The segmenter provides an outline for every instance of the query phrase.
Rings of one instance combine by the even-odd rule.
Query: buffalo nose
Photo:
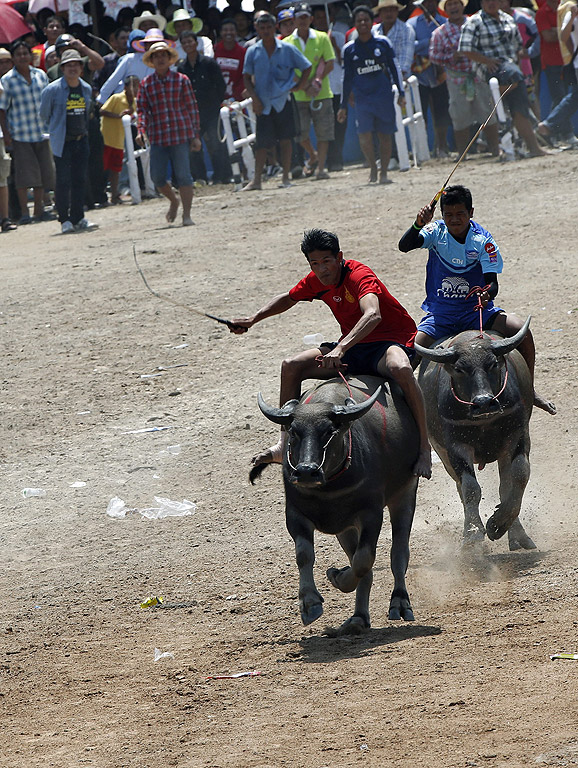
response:
[[[489,394],[481,394],[474,397],[472,401],[473,406],[478,410],[482,410],[488,408],[493,400],[493,396]]]
[[[318,483],[323,481],[323,472],[320,466],[314,463],[299,463],[295,469],[293,475],[294,479],[299,482],[313,482]]]

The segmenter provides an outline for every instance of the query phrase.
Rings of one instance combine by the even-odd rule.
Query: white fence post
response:
[[[239,191],[242,185],[242,178],[240,164],[240,153],[247,171],[248,178],[252,180],[255,173],[255,165],[253,152],[251,146],[255,140],[256,118],[252,106],[252,99],[246,99],[240,102],[233,102],[221,107],[220,115],[223,126],[226,142],[233,170],[235,185],[235,191]],[[231,116],[233,112],[235,116],[239,139],[234,138]],[[246,119],[249,118],[251,132],[247,133]]]

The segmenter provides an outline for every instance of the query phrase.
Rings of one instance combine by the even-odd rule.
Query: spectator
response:
[[[117,67],[119,59],[126,55],[128,51],[128,43],[131,29],[125,26],[117,29],[113,32],[112,37],[114,51],[104,56],[104,67],[94,74],[92,83],[94,91],[98,92],[106,81]]]
[[[449,113],[452,121],[457,151],[460,156],[465,150],[472,135],[472,127],[483,123],[492,111],[494,104],[489,84],[474,74],[471,61],[463,54],[458,52],[461,30],[466,18],[464,13],[466,0],[441,0],[439,7],[448,15],[447,21],[433,32],[430,42],[429,57],[433,64],[445,68],[447,85],[449,96]],[[492,156],[499,156],[499,137],[497,119],[494,114],[483,132]]]
[[[32,51],[29,45],[17,40],[10,49],[14,67],[0,81],[3,92],[0,98],[0,127],[3,133],[5,148],[12,153],[15,172],[15,184],[21,210],[20,224],[28,224],[34,221],[52,220],[54,216],[44,211],[44,189],[54,189],[54,166],[49,143],[44,136],[44,125],[39,111],[41,96],[49,81],[45,72],[32,66]],[[29,217],[28,206],[28,188],[33,188],[34,202],[34,218]]]
[[[559,0],[546,0],[536,13],[536,23],[541,39],[541,54],[542,68],[546,77],[551,100],[551,111],[555,108],[566,95],[567,85],[564,78],[564,64],[558,36],[557,11],[559,4]],[[564,117],[563,111],[562,118],[558,117],[556,124],[559,128],[559,138],[574,136],[570,119]]]
[[[122,169],[125,141],[125,134],[122,117],[126,115],[134,116],[136,109],[136,99],[139,87],[139,79],[135,76],[128,76],[123,93],[119,94],[113,94],[104,104],[100,110],[101,128],[104,143],[103,164],[104,170],[108,172],[111,191],[111,203],[115,205],[122,202],[118,190],[119,177]]]
[[[255,177],[243,189],[248,191],[261,189],[261,178],[268,150],[273,148],[278,139],[280,146],[282,173],[282,187],[290,186],[289,175],[291,163],[292,139],[295,135],[294,108],[290,93],[297,90],[308,81],[312,65],[296,47],[275,38],[275,17],[263,11],[255,23],[260,40],[247,50],[244,67],[244,82],[246,90],[253,101],[253,108],[257,117],[255,151]],[[300,78],[296,73],[301,67],[302,71]]]
[[[52,15],[47,18],[43,31],[46,38],[44,43],[34,46],[32,50],[34,58],[37,62],[37,66],[46,72],[48,68],[46,64],[46,52],[49,47],[54,45],[58,37],[66,32],[66,26],[64,21],[60,16]]]
[[[155,70],[142,81],[137,102],[138,143],[143,147],[147,138],[150,143],[150,163],[151,177],[159,192],[167,198],[170,204],[166,217],[168,224],[175,221],[179,205],[179,200],[167,179],[167,169],[170,161],[183,206],[182,221],[183,226],[191,226],[193,222],[190,215],[193,196],[193,189],[189,158],[190,150],[200,151],[199,120],[197,105],[190,81],[183,74],[171,71],[170,67],[178,61],[178,53],[165,42],[157,42],[144,54],[144,63]]]
[[[186,55],[185,59],[179,62],[177,71],[187,76],[193,88],[197,104],[200,124],[200,138],[205,141],[213,169],[213,183],[229,184],[232,177],[232,171],[226,146],[221,141],[218,133],[220,108],[225,96],[226,84],[218,63],[212,58],[207,57],[197,51],[197,36],[191,29],[181,33],[180,41]],[[202,152],[192,152],[191,157],[191,170],[194,179],[207,181],[207,173]]]
[[[245,44],[251,40],[255,35],[251,26],[251,16],[242,10],[239,10],[234,13],[232,17],[237,27],[238,42],[246,48]],[[259,12],[263,14],[263,11]]]
[[[62,234],[96,229],[97,225],[87,220],[84,216],[85,187],[87,182],[89,153],[88,130],[91,96],[91,88],[81,77],[84,63],[79,51],[71,47],[62,54],[60,65],[64,75],[51,83],[44,91],[42,95],[40,112],[43,119],[49,127],[50,141],[56,164],[56,177],[55,200]]]
[[[378,15],[380,23],[373,27],[373,33],[382,36],[386,36],[391,44],[404,81],[410,76],[412,64],[414,58],[415,38],[415,31],[412,25],[398,19],[399,11],[405,7],[395,0],[380,0],[377,7],[373,9]]]
[[[359,6],[354,10],[353,19],[357,33],[357,37],[345,45],[343,58],[344,74],[342,100],[337,119],[343,122],[347,119],[347,106],[352,91],[355,97],[357,119],[356,124],[361,149],[369,165],[370,171],[369,184],[378,182],[376,157],[373,142],[373,131],[377,132],[379,143],[381,166],[379,184],[391,184],[387,172],[392,150],[392,136],[396,130],[396,125],[392,86],[392,80],[398,88],[400,105],[405,105],[403,83],[395,58],[392,46],[386,37],[374,36],[372,32],[373,14],[368,6]]]
[[[516,86],[505,95],[504,100],[510,110],[514,124],[532,157],[545,155],[539,146],[531,125],[529,102],[521,71],[517,65],[518,54],[522,46],[520,34],[516,24],[510,16],[499,9],[499,0],[482,0],[482,9],[464,21],[458,51],[466,55],[474,64],[474,71],[479,78],[487,81],[495,75],[502,87],[514,82]]]
[[[141,30],[146,34],[147,31],[154,29],[164,30],[167,23],[165,17],[158,13],[154,14],[151,11],[145,10],[141,15],[134,18],[132,26],[133,30]]]
[[[540,119],[540,106],[537,97],[534,80],[532,58],[540,54],[540,38],[535,20],[529,11],[511,7],[511,0],[500,0],[500,9],[512,17],[518,26],[523,45],[523,50],[520,55],[519,65],[524,77],[531,107],[537,119]]]
[[[2,130],[0,126],[0,223],[1,231],[5,232],[17,229],[16,225],[12,224],[9,217],[9,207],[8,178],[10,174],[11,162],[10,156],[6,153]],[[12,67],[12,58],[9,51],[0,47],[0,78],[8,72]],[[0,98],[3,91],[0,83]]]
[[[243,81],[243,69],[246,49],[237,42],[237,31],[235,22],[231,19],[226,19],[222,22],[220,31],[221,41],[215,45],[214,50],[215,59],[221,70],[226,84],[225,97],[234,99],[236,101],[241,101],[243,97],[244,86]]]
[[[92,83],[93,73],[100,70],[104,67],[104,59],[99,53],[86,45],[80,40],[69,34],[66,33],[59,36],[55,43],[55,50],[59,61],[51,67],[47,72],[48,77],[51,82],[63,76],[63,73],[60,67],[60,60],[65,50],[74,49],[80,54],[83,65],[83,70],[82,75],[85,82]]]
[[[325,168],[329,142],[334,140],[334,129],[333,94],[330,87],[328,75],[333,68],[335,57],[332,45],[327,33],[310,28],[313,19],[310,6],[304,2],[295,4],[294,11],[297,29],[285,40],[299,49],[311,64],[311,74],[304,83],[304,87],[295,91],[294,95],[298,111],[300,127],[299,142],[309,156],[304,168],[304,175],[311,176],[316,171],[315,176],[317,180],[328,179],[329,175]],[[317,141],[317,150],[313,147],[310,137],[310,131],[312,122]]]
[[[56,45],[52,45],[46,48],[45,55],[45,60],[46,70],[58,63],[58,55],[56,51]]]
[[[433,31],[446,21],[437,11],[437,0],[424,0],[421,5],[422,13],[409,19],[407,23],[413,27],[415,34],[415,55],[413,67],[413,71],[417,76],[424,120],[430,110],[434,134],[434,154],[439,157],[447,157],[449,150],[447,142],[447,132],[449,125],[449,100],[447,87],[443,71],[431,63],[428,57],[430,39]]]
[[[296,27],[294,12],[292,8],[287,8],[280,11],[277,15],[277,27],[279,31],[279,36],[281,40],[284,40],[292,34]]]
[[[194,11],[189,12],[182,8],[176,10],[171,21],[167,24],[166,31],[167,35],[171,37],[177,38],[177,51],[181,59],[187,57],[180,43],[180,36],[183,31],[193,31],[198,36],[197,41],[199,53],[209,57],[214,58],[214,51],[212,42],[209,37],[199,35],[203,27],[203,21],[195,15]]]
[[[144,33],[139,30],[133,30],[129,36],[129,52],[119,60],[116,68],[101,88],[97,99],[99,103],[103,103],[114,93],[122,92],[126,79],[132,75],[137,76],[141,81],[150,74],[150,69],[143,61],[145,51],[156,42],[164,42],[164,37],[160,28],[153,28]]]
[[[568,51],[573,50],[572,54],[567,56],[568,61],[566,69],[570,84],[569,92],[561,102],[551,111],[546,120],[538,124],[538,132],[547,138],[551,132],[559,132],[567,119],[569,121],[578,109],[578,6],[574,3],[568,2],[560,9],[563,10],[560,31],[560,37],[561,43]],[[575,146],[578,142],[573,132],[569,138],[571,145]]]
[[[337,122],[337,115],[341,101],[343,73],[343,50],[345,43],[345,35],[333,27],[329,29],[326,9],[329,9],[331,20],[333,12],[333,6],[322,6],[313,8],[313,22],[316,29],[327,33],[332,44],[335,56],[333,69],[329,73],[329,83],[333,96],[332,104],[334,115],[334,140],[329,142],[327,161],[328,171],[341,171],[343,167],[343,148],[346,130],[346,123]]]

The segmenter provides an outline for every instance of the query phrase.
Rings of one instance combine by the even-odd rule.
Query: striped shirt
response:
[[[522,47],[522,40],[516,22],[507,14],[500,10],[498,19],[481,10],[470,17],[463,23],[459,46],[459,51],[468,52],[479,52],[486,56],[505,62],[517,63],[519,51]],[[474,70],[480,78],[487,81],[489,73],[485,66],[474,62]]]
[[[137,122],[139,132],[146,133],[151,144],[163,146],[171,146],[187,143],[199,136],[199,116],[197,104],[192,86],[186,75],[169,71],[165,77],[161,78],[154,72],[146,77],[141,83],[137,99]]]
[[[372,34],[386,36],[390,42],[394,50],[395,55],[404,79],[407,79],[411,74],[411,66],[414,58],[415,38],[415,32],[412,26],[398,19],[387,33],[383,32],[382,24],[375,25],[372,29]]]
[[[457,72],[468,73],[472,72],[472,62],[464,56],[460,59],[454,60],[454,55],[458,50],[462,27],[452,23],[448,21],[434,31],[430,40],[429,57],[432,62],[437,65],[443,66]]]
[[[30,67],[30,73],[31,79],[30,83],[14,68],[4,75],[0,81],[3,92],[0,96],[0,109],[4,110],[6,114],[10,133],[13,140],[29,143],[43,141],[45,130],[44,124],[40,117],[41,94],[49,83],[46,73],[38,68]]]

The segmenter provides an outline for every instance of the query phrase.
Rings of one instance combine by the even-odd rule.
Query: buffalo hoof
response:
[[[343,623],[337,630],[337,636],[358,636],[367,633],[370,628],[370,622],[362,617],[354,615]]]
[[[300,602],[300,613],[303,624],[306,626],[312,623],[321,617],[323,613],[323,607],[321,603],[315,603],[309,606],[305,606],[303,602]]]
[[[343,592],[352,592],[356,587],[356,583],[352,583],[350,587],[344,589],[344,585],[342,575],[349,574],[351,570],[350,566],[346,566],[340,569],[333,567],[330,568],[326,571],[326,575],[331,584],[337,589]]]
[[[476,545],[485,540],[486,530],[482,527],[472,526],[467,530],[464,529],[463,539],[463,543],[465,546]]]
[[[486,524],[486,532],[489,539],[493,541],[497,540],[503,536],[507,531],[511,523],[506,521],[501,522],[501,523],[496,520],[496,516],[494,513],[488,520]]]
[[[398,621],[402,619],[405,621],[413,621],[415,620],[412,608],[409,599],[395,596],[391,600],[389,609],[388,618],[391,621]]]
[[[510,551],[517,551],[522,549],[527,550],[537,549],[536,545],[530,537],[526,534],[524,530],[514,532],[509,528],[508,533],[509,547]]]

